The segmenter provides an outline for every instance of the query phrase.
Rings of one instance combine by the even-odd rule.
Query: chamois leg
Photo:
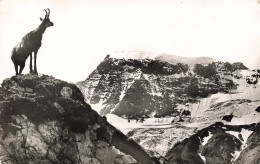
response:
[[[16,71],[16,75],[18,75],[18,64],[14,64],[15,70]]]
[[[33,73],[32,66],[32,54],[30,54],[30,64],[29,69],[30,67],[30,73]]]
[[[25,63],[21,64],[20,65],[20,69],[19,74],[20,76],[25,66]]]
[[[36,62],[37,58],[37,51],[35,51],[34,54],[34,72],[36,75],[37,73],[38,75]]]

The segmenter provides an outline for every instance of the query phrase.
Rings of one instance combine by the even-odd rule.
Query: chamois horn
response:
[[[48,7],[47,9],[48,13],[48,18],[50,14],[50,9]]]
[[[48,12],[45,8],[44,10],[46,14],[45,13],[45,18],[48,18]]]

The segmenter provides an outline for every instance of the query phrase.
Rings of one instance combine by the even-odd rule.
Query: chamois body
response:
[[[53,26],[53,24],[49,19],[49,13],[46,11],[49,11],[49,9],[45,10],[44,10],[46,13],[45,18],[40,20],[43,22],[39,25],[37,29],[30,32],[23,37],[20,43],[17,44],[13,49],[11,54],[11,58],[13,62],[15,67],[16,75],[21,74],[23,70],[25,65],[26,60],[30,55],[30,73],[34,73],[37,74],[37,68],[36,63],[37,53],[39,49],[41,46],[42,36],[45,31],[47,27]],[[32,70],[32,53],[34,53],[34,70]],[[18,73],[18,70],[18,66],[20,66],[20,69]]]
[[[22,39],[22,41],[15,46],[12,51],[11,58],[15,66],[16,65],[21,65],[25,64],[26,59],[33,53],[31,52],[37,52],[38,50],[41,46],[42,35],[37,35],[35,31],[31,31],[31,32],[25,35]]]

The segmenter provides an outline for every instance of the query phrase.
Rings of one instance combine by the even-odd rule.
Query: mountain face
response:
[[[101,163],[110,164],[127,164],[140,163],[144,164],[159,163],[156,159],[151,157],[138,145],[107,122],[106,118],[100,116],[85,102],[82,94],[76,85],[65,82],[46,75],[21,75],[19,76],[14,76],[4,81],[0,90],[0,163],[17,164],[32,164],[39,163],[44,164],[57,163],[76,164],[74,163],[89,164],[97,164]]]
[[[248,69],[241,63],[235,63],[233,64],[221,62],[216,62],[208,63],[214,60],[213,59],[207,58],[200,58],[203,64],[197,64],[193,61],[198,61],[194,59],[174,59],[170,60],[168,56],[160,56],[155,59],[118,59],[107,56],[85,81],[77,83],[77,85],[83,93],[87,102],[102,115],[105,115],[111,113],[121,116],[125,116],[129,118],[134,118],[148,116],[155,116],[160,117],[168,115],[175,115],[179,113],[178,106],[180,104],[185,104],[198,101],[198,97],[207,97],[208,95],[220,92],[228,93],[232,89],[236,88],[237,86],[236,82],[232,79],[236,70],[241,69]],[[189,64],[180,63],[176,63],[176,61],[184,61]]]
[[[192,163],[192,159],[196,159],[197,163],[213,163],[217,161],[220,163],[247,163],[257,161],[255,154],[260,155],[256,150],[258,140],[250,135],[256,136],[259,132],[258,124],[260,120],[260,113],[256,111],[260,105],[260,85],[258,81],[260,77],[258,70],[250,70],[241,63],[231,63],[218,61],[208,58],[199,58],[196,60],[174,56],[173,58],[164,55],[156,58],[145,59],[141,58],[136,59],[124,58],[114,58],[107,56],[101,64],[92,73],[86,80],[77,84],[83,93],[86,101],[97,111],[102,115],[106,115],[108,122],[116,127],[143,147],[150,156],[155,156],[165,163],[175,163],[173,164]],[[214,150],[218,150],[227,154],[223,157],[215,154]],[[245,159],[252,155],[251,161]],[[212,140],[202,141],[203,139],[212,138]],[[246,144],[253,144],[247,148]],[[228,142],[218,143],[223,140]],[[222,130],[226,128],[230,130]]]

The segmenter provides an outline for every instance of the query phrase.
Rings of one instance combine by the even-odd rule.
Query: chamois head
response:
[[[45,18],[44,19],[40,18],[41,22],[42,20],[42,25],[46,27],[46,28],[54,25],[53,22],[50,21],[49,17],[50,13],[50,9],[48,8],[46,9],[44,9],[44,10],[46,14],[45,13]]]

